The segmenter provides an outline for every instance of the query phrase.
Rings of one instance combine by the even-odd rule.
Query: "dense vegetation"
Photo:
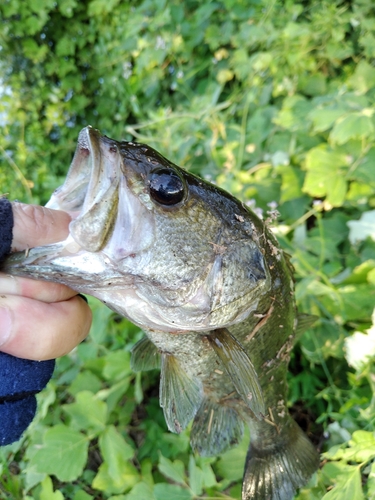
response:
[[[0,191],[27,202],[44,203],[66,175],[79,130],[89,123],[113,138],[147,142],[168,158],[231,191],[260,214],[276,208],[281,212],[275,230],[283,247],[291,254],[297,278],[296,296],[300,310],[320,316],[320,321],[300,338],[291,360],[289,402],[292,413],[323,451],[321,468],[297,499],[356,500],[375,498],[375,368],[375,317],[371,318],[375,302],[375,11],[373,0],[338,1],[222,0],[149,0],[128,2],[116,0],[3,0],[0,4]],[[187,500],[198,498],[238,499],[248,436],[241,446],[213,459],[194,456],[188,444],[188,431],[178,436],[168,433],[158,403],[158,373],[132,374],[129,364],[129,351],[142,332],[92,300],[95,316],[91,337],[71,354],[59,360],[53,381],[39,398],[39,414],[22,441],[0,450],[0,498],[48,500],[54,499]]]

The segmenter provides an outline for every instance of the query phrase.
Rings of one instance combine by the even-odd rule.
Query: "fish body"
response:
[[[101,135],[97,130],[87,127],[81,131],[76,152],[65,182],[52,196],[46,207],[67,211],[71,214],[70,235],[65,241],[10,256],[3,270],[12,274],[63,283],[80,292],[91,294],[144,330],[147,336],[133,348],[132,365],[137,371],[161,367],[160,400],[169,430],[180,433],[192,419],[191,446],[202,455],[215,455],[238,443],[242,437],[244,424],[250,427],[251,442],[246,461],[242,496],[243,500],[288,500],[306,483],[318,466],[318,455],[309,440],[289,415],[287,407],[287,368],[296,333],[308,325],[309,320],[297,315],[293,290],[292,268],[266,224],[231,195],[174,165],[148,146],[129,142],[118,142]]]

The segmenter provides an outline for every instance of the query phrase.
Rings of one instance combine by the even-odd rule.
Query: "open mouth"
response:
[[[92,129],[91,127],[85,127],[79,134],[77,147],[68,173],[64,184],[56,189],[46,206],[53,209],[63,210],[69,213],[74,220],[81,212],[92,174],[94,170],[93,139],[96,140],[95,136],[90,137]]]
[[[115,141],[101,135],[99,131],[89,126],[81,130],[78,139],[78,143],[75,154],[64,184],[55,191],[46,206],[50,208],[68,212],[73,219],[70,225],[70,232],[73,238],[80,247],[91,252],[97,252],[103,247],[113,223],[113,214],[116,213],[118,201],[118,188],[121,158]]]

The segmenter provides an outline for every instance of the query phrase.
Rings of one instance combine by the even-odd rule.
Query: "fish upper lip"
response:
[[[77,147],[66,180],[62,186],[56,190],[47,204],[48,208],[58,209],[68,212],[72,218],[70,225],[70,233],[76,242],[84,249],[90,252],[97,252],[104,246],[113,224],[113,217],[118,199],[117,189],[121,173],[121,156],[116,142],[101,135],[99,131],[89,126],[81,130],[79,134]]]

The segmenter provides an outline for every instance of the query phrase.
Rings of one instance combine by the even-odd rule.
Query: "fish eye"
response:
[[[182,201],[184,197],[184,184],[181,178],[173,169],[161,168],[150,173],[149,180],[149,192],[152,199],[162,205],[170,206],[175,205]]]

